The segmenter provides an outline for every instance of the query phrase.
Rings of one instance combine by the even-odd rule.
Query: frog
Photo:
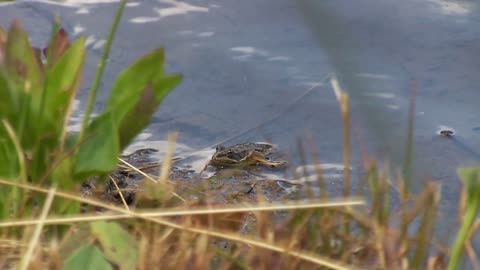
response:
[[[285,161],[273,161],[267,156],[272,152],[273,148],[272,144],[260,143],[243,143],[230,146],[226,146],[220,145],[216,147],[216,150],[211,159],[205,166],[201,172],[205,171],[210,166],[217,168],[235,167],[240,168],[245,168],[254,165],[261,165],[268,166],[272,168],[279,167],[288,163]]]

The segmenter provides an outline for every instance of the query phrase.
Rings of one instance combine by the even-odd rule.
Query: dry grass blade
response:
[[[82,215],[60,218],[49,218],[41,222],[47,225],[62,224],[68,224],[82,222],[100,221],[136,218],[147,218],[181,216],[203,215],[224,214],[229,213],[252,212],[278,211],[295,210],[315,209],[324,208],[332,209],[333,208],[341,208],[349,206],[357,206],[364,205],[364,202],[360,200],[350,200],[352,201],[322,202],[316,202],[297,204],[273,204],[245,207],[234,207],[211,208],[184,210],[170,210],[136,213],[136,217],[129,214],[105,214],[101,215],[97,214],[93,215]],[[18,221],[14,221],[0,222],[0,228],[3,227],[28,226],[40,223],[40,220],[22,220]],[[104,207],[104,204],[100,204],[96,206]],[[89,199],[82,202],[88,203]]]
[[[27,177],[26,168],[26,164],[23,152],[20,143],[17,138],[19,137],[16,135],[14,130],[10,124],[7,120],[3,119],[2,122],[10,138],[14,144],[17,154],[18,161],[20,166],[20,177],[21,181],[26,181]]]
[[[175,133],[170,133],[168,136],[168,143],[167,152],[166,150],[164,161],[161,168],[159,178],[162,181],[166,182],[168,179],[168,177],[172,161],[172,157],[175,150],[177,135],[179,134]]]
[[[349,196],[350,182],[350,170],[347,168],[350,168],[350,143],[349,120],[349,98],[347,94],[342,90],[338,81],[334,75],[331,79],[331,84],[335,95],[340,106],[342,121],[342,126],[343,130],[342,134],[343,140],[343,150],[344,172],[344,196]]]
[[[314,163],[315,165],[316,163],[315,169],[317,180],[317,182],[320,188],[320,198],[323,199],[328,199],[327,187],[324,180],[323,175],[323,170],[320,162],[318,158],[318,154],[316,150],[317,149],[315,144],[314,141],[312,134],[309,132],[307,135],[307,141],[311,150],[311,157]]]
[[[114,185],[121,199],[123,206],[124,204],[125,209],[130,210],[130,209],[125,199],[122,191],[119,187],[115,179],[110,175],[109,176],[109,177],[111,181]]]
[[[119,158],[119,162],[120,161],[129,167],[136,172],[142,175],[149,180],[153,181],[153,182],[157,183],[158,181],[149,175],[145,173],[139,169],[137,168],[133,165],[124,160],[125,159]],[[156,165],[154,166],[159,166],[157,165]]]
[[[478,260],[478,257],[472,244],[472,240],[476,232],[480,227],[480,219],[477,219],[472,226],[469,233],[467,238],[468,240],[465,244],[465,249],[468,256],[472,264],[473,269],[478,270],[480,270],[480,264]]]
[[[343,167],[344,165],[343,174],[343,196],[349,196],[351,187],[350,180],[350,134],[349,111],[349,97],[341,88],[337,79],[334,75],[331,79],[331,84],[338,101],[340,108],[341,112],[342,126],[343,160]],[[345,222],[345,231],[347,234],[350,230],[350,225],[347,219]]]
[[[172,159],[171,157],[167,158],[164,162],[157,164],[140,168],[138,168],[121,158],[119,158],[119,160],[134,171],[140,174],[145,177],[145,178],[154,182],[154,183],[158,183],[158,180],[154,179],[152,176],[142,171],[142,169],[146,169],[156,167],[161,165],[163,170],[164,167],[168,168],[167,169],[167,176],[168,174],[168,170],[170,167],[172,161],[174,160],[178,160],[178,158]],[[179,199],[184,202],[186,201],[185,199],[175,192],[171,192],[172,194],[173,195]],[[165,180],[168,181],[168,179]]]
[[[300,259],[333,269],[341,270],[358,269],[354,267],[346,266],[342,263],[332,261],[332,260],[314,255],[310,255],[305,252],[290,250],[286,248],[263,242],[262,241],[248,238],[244,235],[240,235],[235,233],[223,233],[200,228],[193,228],[185,226],[172,222],[158,218],[145,217],[138,213],[113,206],[93,200],[88,199],[62,192],[56,192],[56,195],[66,198],[75,200],[87,203],[131,216],[176,229],[198,234],[204,234],[209,236],[223,238],[223,239],[266,249],[273,251],[287,254]],[[0,183],[13,186],[45,193],[49,192],[46,189],[29,185],[11,182],[11,181],[0,179]],[[364,203],[359,201],[358,204],[362,204]]]
[[[45,223],[45,220],[52,204],[54,198],[55,192],[55,188],[51,188],[48,192],[47,198],[46,200],[37,224],[33,235],[31,239],[30,240],[27,250],[24,256],[23,257],[20,269],[25,270],[27,269],[30,261],[31,261],[35,248],[36,247],[39,240],[42,229]]]

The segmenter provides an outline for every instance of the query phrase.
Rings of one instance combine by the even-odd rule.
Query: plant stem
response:
[[[407,192],[410,187],[412,164],[412,156],[413,140],[414,118],[415,105],[416,87],[415,82],[413,82],[411,91],[409,109],[408,113],[407,134],[407,140],[405,146],[403,169],[404,177],[405,181],[404,192]]]
[[[122,0],[118,6],[109,31],[105,46],[102,53],[101,57],[97,65],[97,69],[95,75],[90,91],[87,104],[85,111],[79,138],[78,137],[79,142],[83,138],[86,129],[89,122],[91,112],[95,101],[96,95],[103,73],[106,61],[108,57],[111,45],[119,22],[126,4],[128,0]]]
[[[462,252],[464,245],[466,239],[472,224],[477,214],[480,204],[480,196],[470,196],[467,205],[467,209],[460,229],[454,242],[447,270],[455,270],[459,262]],[[472,192],[467,190],[466,190],[466,192]]]

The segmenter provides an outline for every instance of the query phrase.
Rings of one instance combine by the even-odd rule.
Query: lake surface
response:
[[[121,69],[146,52],[160,46],[166,48],[166,71],[184,73],[184,82],[166,97],[147,129],[136,142],[159,148],[163,152],[168,132],[178,131],[177,155],[194,155],[195,168],[201,166],[220,143],[231,144],[249,141],[270,141],[291,158],[291,165],[301,166],[297,143],[300,139],[306,147],[306,135],[311,133],[320,162],[331,165],[330,180],[341,187],[342,129],[339,106],[327,76],[335,72],[351,97],[352,147],[352,164],[353,174],[359,171],[358,139],[353,132],[357,127],[363,135],[365,145],[373,156],[400,164],[406,139],[408,107],[413,87],[416,91],[414,121],[414,190],[421,189],[425,175],[442,184],[441,220],[451,222],[456,208],[460,186],[456,173],[457,166],[478,164],[480,155],[480,121],[478,116],[480,95],[480,12],[475,1],[410,0],[398,1],[388,0],[324,1],[258,0],[240,1],[236,0],[210,1],[143,0],[130,2],[126,9],[113,45],[95,108],[97,112],[101,110],[113,78]],[[61,17],[63,26],[71,36],[87,36],[87,60],[76,113],[72,120],[72,131],[78,122],[105,38],[118,1],[66,1],[61,4],[45,1],[18,1],[0,4],[0,25],[6,27],[15,18],[19,19],[30,34],[32,43],[38,46],[45,44],[54,14]],[[438,136],[439,129],[448,128],[455,130],[454,140]]]

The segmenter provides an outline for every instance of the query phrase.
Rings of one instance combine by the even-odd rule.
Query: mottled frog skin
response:
[[[267,166],[274,167],[280,166],[288,163],[284,161],[271,161],[268,156],[272,149],[272,145],[268,144],[254,143],[244,143],[227,147],[223,146],[217,146],[216,151],[207,165],[208,166],[210,165],[216,167],[244,167],[252,165],[263,165]]]

